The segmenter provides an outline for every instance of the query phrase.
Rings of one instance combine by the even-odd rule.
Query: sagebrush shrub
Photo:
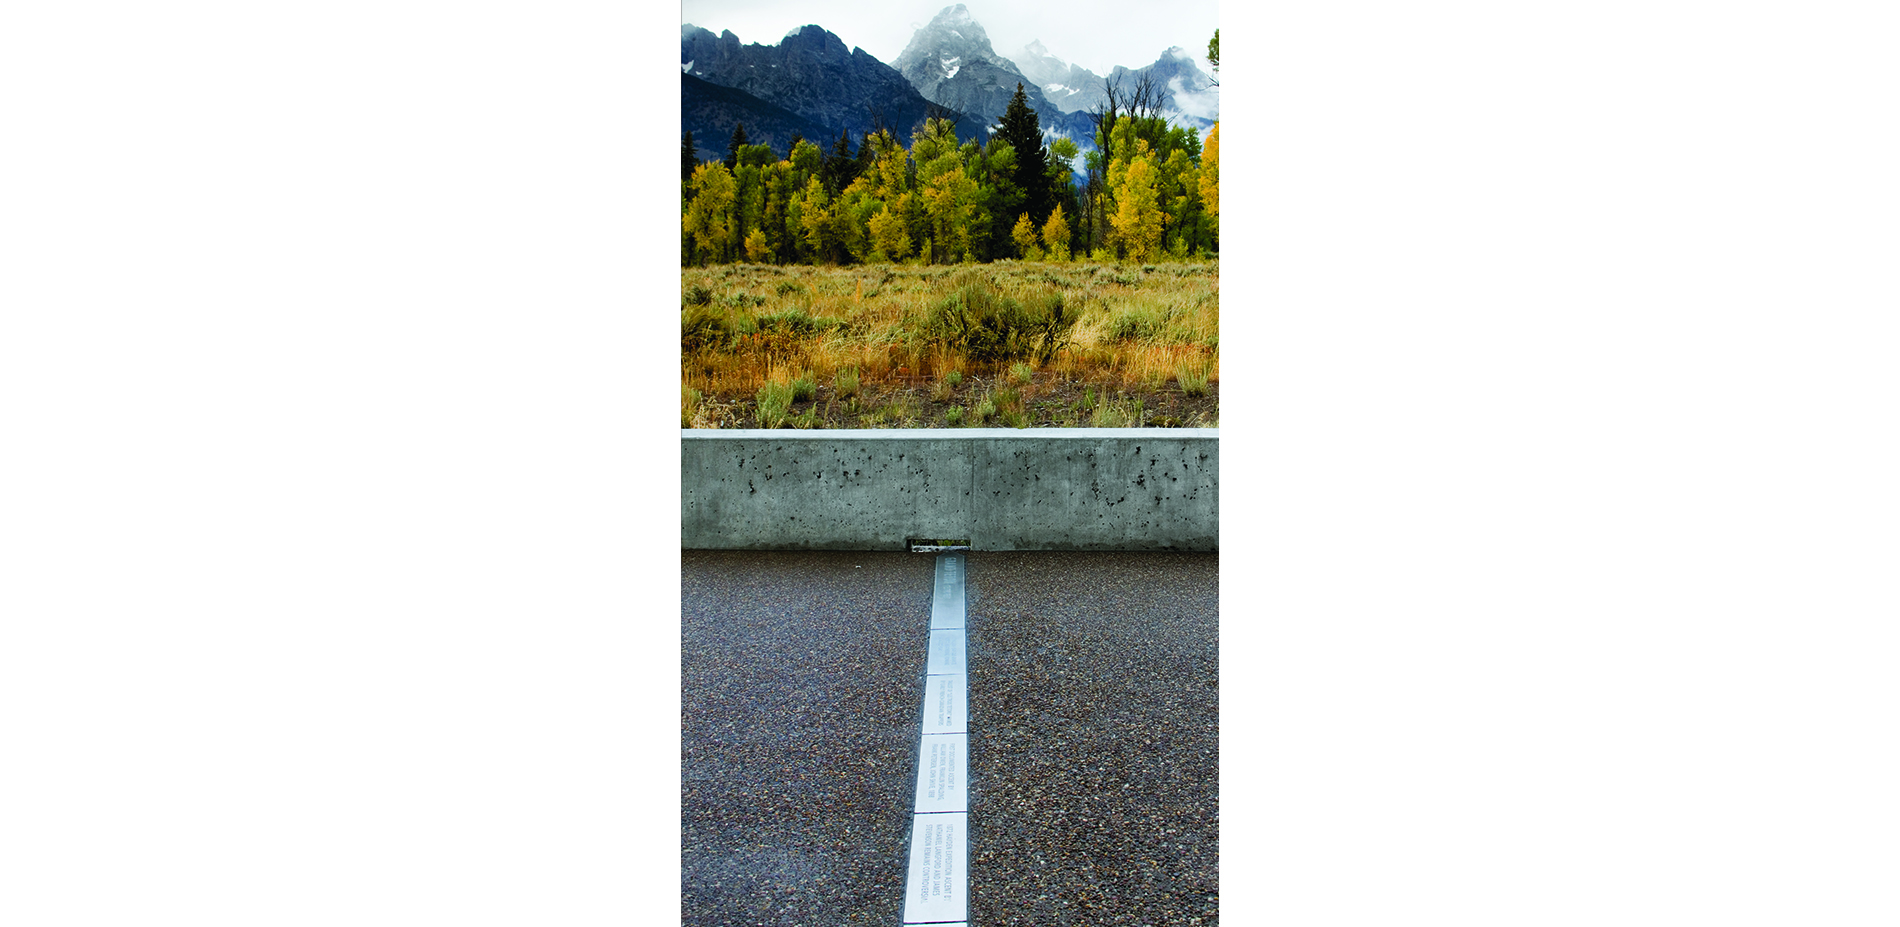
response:
[[[729,344],[734,332],[724,315],[703,305],[694,305],[682,310],[681,339],[682,353],[688,355],[706,348],[723,347]]]
[[[920,328],[925,341],[960,351],[976,363],[999,363],[1029,357],[1043,364],[1067,344],[1080,313],[1070,310],[1061,292],[1041,292],[1030,295],[1025,303],[1003,293],[992,281],[972,273],[946,298],[934,305]]]
[[[768,382],[760,388],[756,396],[759,422],[760,428],[781,428],[787,419],[793,393],[790,384]]]

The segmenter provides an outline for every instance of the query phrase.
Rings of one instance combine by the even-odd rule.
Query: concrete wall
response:
[[[1219,433],[1214,429],[1040,429],[682,430],[681,544],[683,548],[900,550],[910,538],[968,539],[977,550],[1217,550]]]

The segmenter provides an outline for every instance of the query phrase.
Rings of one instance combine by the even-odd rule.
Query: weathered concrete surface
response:
[[[1211,551],[1218,549],[1218,429],[892,429],[888,430],[682,430],[681,544],[684,549],[784,549],[901,550],[908,538],[968,539],[976,550],[1156,550]]]

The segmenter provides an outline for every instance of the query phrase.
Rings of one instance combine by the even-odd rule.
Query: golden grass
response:
[[[705,400],[681,405],[683,422],[712,401],[751,396],[767,383],[785,384],[802,375],[830,385],[841,371],[854,369],[863,385],[911,386],[927,392],[947,371],[993,379],[1021,360],[980,366],[959,352],[921,337],[920,322],[964,280],[992,281],[1000,293],[1025,302],[1038,294],[1061,292],[1070,311],[1080,311],[1069,345],[1037,368],[1037,374],[1121,389],[1152,389],[1175,380],[1179,369],[1206,369],[1209,381],[1218,381],[1218,262],[1145,265],[1080,262],[1067,264],[1006,261],[983,265],[943,266],[879,265],[825,268],[741,264],[682,269],[682,310],[718,317],[735,336],[733,343],[682,354],[682,388],[698,391]],[[760,325],[761,318],[795,316],[808,320],[801,331]],[[892,410],[897,420],[915,417],[915,409]],[[693,305],[693,297],[711,294],[702,305]]]

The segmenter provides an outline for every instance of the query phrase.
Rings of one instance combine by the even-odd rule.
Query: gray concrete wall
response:
[[[968,539],[977,550],[1217,550],[1219,433],[1214,429],[1041,429],[682,430],[681,544],[683,548],[901,550],[909,538]]]

